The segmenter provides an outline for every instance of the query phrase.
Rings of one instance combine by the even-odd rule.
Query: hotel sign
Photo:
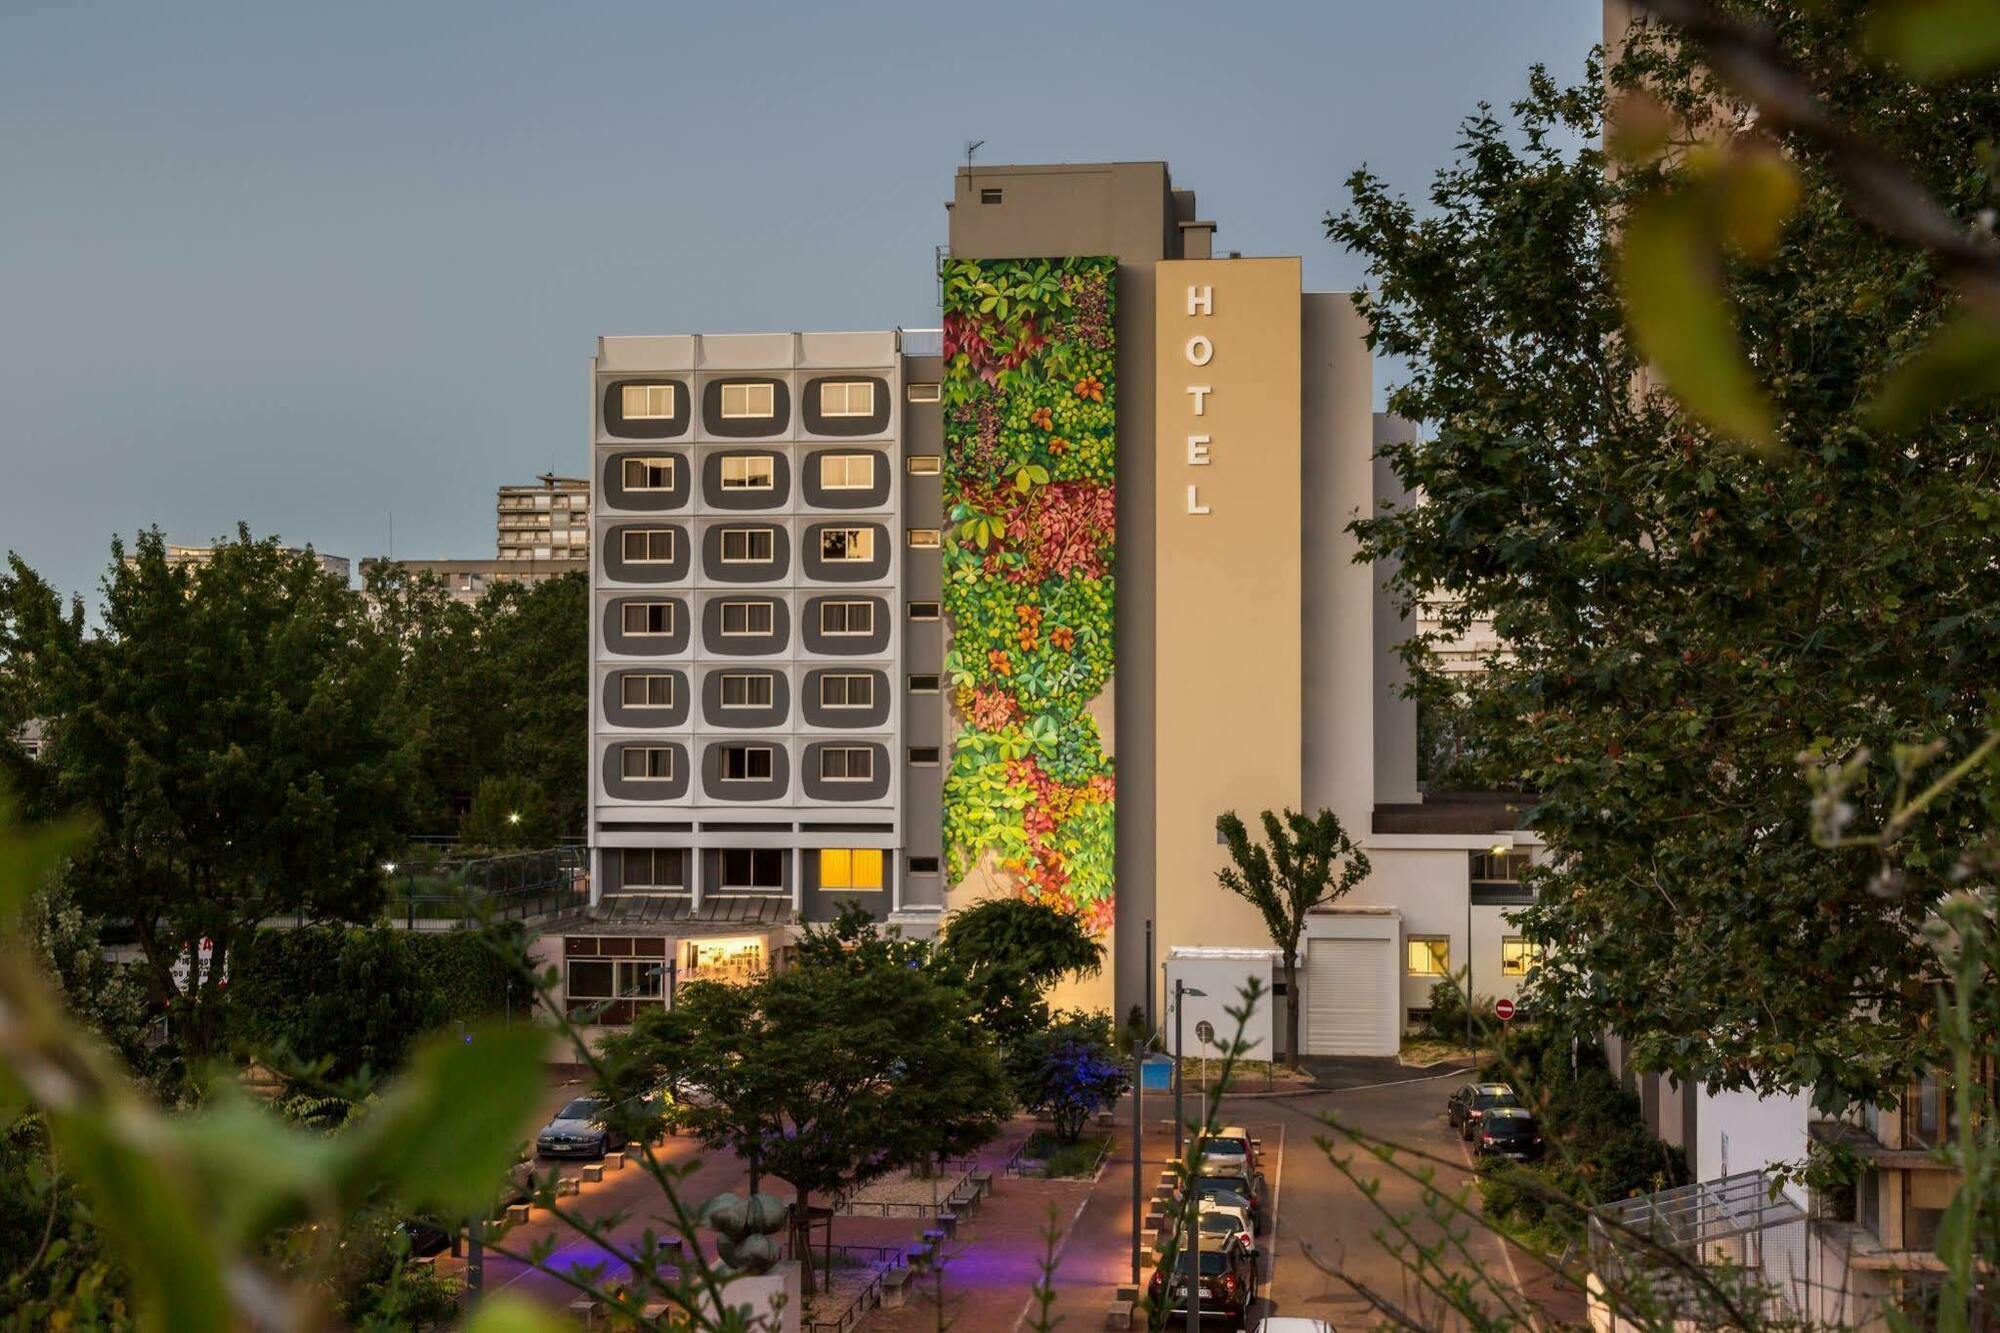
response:
[[[1207,367],[1213,359],[1215,350],[1212,338],[1198,333],[1187,338],[1183,349],[1187,365],[1196,371]],[[1187,313],[1190,317],[1212,317],[1214,312],[1213,284],[1189,284],[1186,289]],[[1190,431],[1187,435],[1187,463],[1191,468],[1211,465],[1212,436],[1206,432]],[[1194,424],[1205,424],[1209,396],[1214,392],[1211,383],[1190,383],[1185,387]],[[1212,511],[1201,499],[1199,481],[1190,481],[1186,488],[1187,512],[1192,515],[1207,515]]]

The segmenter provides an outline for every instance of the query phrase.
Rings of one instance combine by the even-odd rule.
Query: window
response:
[[[775,558],[773,530],[765,528],[725,528],[721,534],[721,557],[724,563],[769,563]]]
[[[874,486],[874,455],[865,454],[822,454],[819,459],[820,481],[822,488],[830,490],[868,490]]]
[[[940,858],[932,856],[911,856],[908,861],[908,866],[911,873],[916,874],[935,874],[940,872]]]
[[[724,419],[745,419],[770,418],[775,415],[773,384],[724,384],[721,393],[721,413]]]
[[[878,849],[830,849],[822,849],[819,854],[820,885],[821,889],[880,890],[883,886],[883,853]]]
[[[1407,973],[1412,976],[1443,977],[1450,975],[1449,937],[1413,937],[1407,939]]]
[[[774,681],[770,675],[761,673],[730,673],[723,676],[720,683],[720,706],[726,708],[769,708],[773,706],[774,694]]]
[[[1519,883],[1531,864],[1531,854],[1525,850],[1501,849],[1503,850],[1471,853],[1470,879],[1476,883]]]
[[[669,563],[675,559],[675,532],[671,529],[626,529],[621,536],[623,559],[628,563]]]
[[[909,752],[909,760],[914,765],[934,766],[941,763],[941,753],[939,747],[912,747]]]
[[[913,600],[908,605],[908,612],[910,620],[925,622],[941,620],[941,603],[937,601],[921,600]]]
[[[819,772],[822,779],[828,781],[863,782],[872,780],[874,773],[874,751],[865,747],[825,747],[819,751]]]
[[[665,962],[657,959],[612,960],[608,959],[572,959],[567,962],[568,972],[566,998],[570,1001],[601,1001],[615,999],[660,999],[664,993]],[[629,1023],[629,1018],[615,1018],[607,1013],[604,1021]]]
[[[769,781],[773,775],[773,751],[768,747],[738,746],[722,746],[720,750],[720,777],[727,781]]]
[[[721,854],[721,887],[726,890],[769,890],[784,888],[784,852],[776,849],[726,849]]]
[[[938,475],[941,471],[941,457],[937,455],[909,455],[906,460],[906,469],[911,475],[926,476]]]
[[[941,693],[941,676],[933,674],[910,675],[908,686],[911,693],[932,694]]]
[[[866,562],[873,559],[873,529],[865,527],[841,528],[828,527],[820,531],[820,552],[822,559],[831,562]]]
[[[820,702],[825,708],[864,709],[872,707],[874,702],[874,677],[866,673],[827,673],[820,676]]]
[[[632,708],[671,708],[674,703],[674,677],[666,674],[627,674],[621,678],[621,698],[624,706]]]
[[[628,780],[657,781],[671,780],[673,776],[673,752],[670,748],[628,746],[621,751],[621,775]]]
[[[1541,963],[1542,950],[1540,945],[1518,937],[1504,937],[1502,944],[1502,974],[1508,976],[1524,976]]]
[[[621,388],[621,415],[626,420],[651,420],[670,419],[675,415],[676,399],[676,386],[672,384],[644,385],[628,385]]]
[[[765,602],[748,602],[737,601],[721,603],[721,632],[726,635],[769,635],[774,633],[774,612],[772,604]]]
[[[986,187],[980,189],[980,204],[985,205],[997,205],[1003,203],[1003,189],[995,187]]]
[[[673,489],[675,478],[675,458],[668,456],[655,458],[625,458],[622,465],[622,485],[626,491],[667,491]]]
[[[907,540],[910,547],[918,549],[938,549],[941,544],[941,531],[936,528],[909,528],[907,532]]]
[[[874,385],[872,381],[823,382],[820,386],[820,411],[822,416],[848,418],[873,416],[874,410]]]
[[[935,403],[941,401],[941,385],[936,382],[911,382],[906,385],[906,399],[912,403]]]
[[[768,456],[726,456],[720,460],[722,490],[728,491],[755,490],[769,490],[774,488],[774,460]]]
[[[836,636],[865,636],[874,632],[874,604],[868,601],[829,601],[820,603],[820,628],[822,634]]]
[[[621,612],[622,633],[637,636],[671,635],[674,631],[674,605],[669,602],[628,602],[623,605]]]
[[[683,888],[682,860],[678,849],[656,848],[627,848],[622,851],[622,884],[627,888]]]

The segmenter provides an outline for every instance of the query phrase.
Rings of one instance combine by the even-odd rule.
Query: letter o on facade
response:
[[[1210,339],[1202,335],[1194,335],[1188,339],[1185,348],[1185,355],[1191,364],[1198,367],[1207,365],[1213,358],[1213,347]]]

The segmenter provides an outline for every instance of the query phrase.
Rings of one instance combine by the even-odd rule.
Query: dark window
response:
[[[1531,854],[1524,850],[1476,852],[1471,854],[1471,881],[1481,883],[1520,883],[1531,862]]]
[[[941,677],[932,673],[922,675],[910,675],[909,680],[909,690],[914,693],[938,693],[941,689]]]
[[[931,856],[911,856],[909,860],[909,869],[912,874],[935,874],[940,872],[940,858]]]
[[[996,205],[1003,203],[1003,189],[989,187],[980,189],[980,204],[985,205]]]
[[[773,751],[766,747],[724,746],[721,752],[721,777],[726,780],[769,780],[773,773]]]
[[[655,849],[629,848],[623,850],[623,884],[628,888],[669,887],[682,888],[681,859],[676,849]]]
[[[912,747],[909,752],[910,763],[920,765],[935,765],[941,763],[941,753],[939,747]]]
[[[936,621],[941,619],[941,603],[937,601],[910,601],[909,606],[909,618],[914,621]]]
[[[728,849],[721,853],[721,887],[725,889],[782,889],[784,882],[784,851],[774,849]]]

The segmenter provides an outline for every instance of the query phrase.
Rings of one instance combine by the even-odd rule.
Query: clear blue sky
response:
[[[176,539],[212,538],[237,522],[354,558],[385,550],[391,510],[399,555],[490,557],[496,484],[585,467],[585,363],[598,333],[932,325],[931,247],[943,241],[950,176],[972,138],[987,162],[1164,158],[1219,226],[1219,248],[1303,255],[1309,288],[1353,287],[1359,266],[1325,241],[1319,221],[1363,162],[1413,191],[1447,160],[1458,120],[1480,99],[1509,101],[1537,60],[1572,78],[1601,29],[1596,0],[1312,0],[1302,3],[906,5],[447,2],[4,3],[0,28],[0,541],[68,590],[94,589],[111,534],[157,523]]]

